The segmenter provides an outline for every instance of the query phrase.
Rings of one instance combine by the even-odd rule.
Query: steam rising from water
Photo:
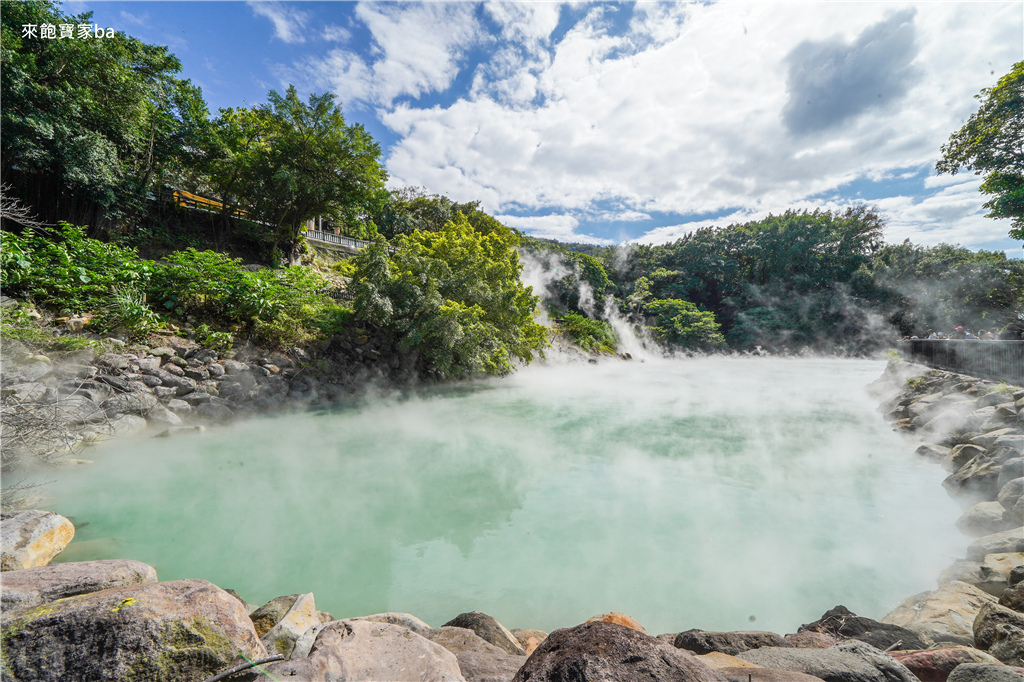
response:
[[[318,607],[340,618],[388,610],[412,612],[436,627],[462,611],[486,611],[509,627],[553,628],[573,625],[597,613],[616,610],[635,616],[652,632],[704,629],[766,629],[789,633],[838,603],[878,619],[905,597],[934,587],[937,575],[968,543],[952,528],[959,511],[939,486],[945,472],[915,458],[912,445],[890,432],[861,388],[883,371],[881,361],[710,358],[532,367],[506,379],[462,385],[346,409],[255,420],[195,436],[121,443],[95,454],[96,466],[62,472],[53,489],[57,512],[74,517],[79,529],[65,559],[127,557],[154,564],[163,580],[197,576],[234,589],[256,605],[282,594],[314,591]]]

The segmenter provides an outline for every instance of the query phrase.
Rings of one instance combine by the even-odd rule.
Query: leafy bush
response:
[[[400,346],[417,351],[424,372],[441,378],[509,373],[515,360],[530,362],[532,352],[546,345],[546,330],[532,320],[537,298],[518,280],[521,267],[517,252],[518,236],[506,229],[484,234],[475,230],[464,215],[458,214],[439,231],[415,231],[399,238],[392,258],[382,240],[364,248],[356,258],[354,284],[356,320],[381,328]]]
[[[0,233],[2,256],[0,260],[0,285],[8,295],[31,298],[34,302],[60,310],[79,313],[98,309],[109,300],[111,291],[120,286],[146,284],[153,272],[153,262],[139,260],[136,251],[85,237],[83,228],[62,222],[47,235],[26,230],[22,235],[6,232]]]
[[[667,345],[700,350],[710,350],[724,347],[726,342],[718,330],[720,326],[716,323],[714,313],[700,310],[691,302],[675,299],[661,299],[652,301],[646,305],[646,313],[653,318],[654,324],[649,326],[658,341]]]
[[[617,337],[608,322],[593,319],[574,313],[567,313],[562,320],[557,323],[557,332],[573,342],[586,352],[615,353],[617,344]]]

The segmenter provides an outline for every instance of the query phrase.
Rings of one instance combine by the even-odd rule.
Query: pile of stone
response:
[[[130,559],[50,564],[75,534],[71,521],[51,512],[31,510],[2,515],[0,559],[0,666],[4,681],[151,680],[161,682],[205,682],[212,679],[337,681],[362,680],[464,682],[648,681],[653,682],[946,682],[1020,682],[1024,677],[1024,647],[1013,647],[1024,634],[1024,581],[1004,589],[1000,599],[962,583],[974,602],[954,590],[943,603],[933,594],[903,626],[895,624],[906,604],[881,622],[855,615],[840,605],[790,635],[759,631],[717,632],[694,629],[652,637],[635,619],[620,613],[600,614],[577,626],[553,631],[509,630],[488,614],[464,612],[438,628],[404,612],[338,618],[317,609],[313,593],[280,596],[256,609],[236,593],[196,579],[159,582],[154,568]]]
[[[201,430],[204,424],[224,422],[241,415],[338,398],[345,392],[343,386],[322,387],[299,366],[305,354],[296,348],[291,357],[281,352],[263,353],[249,346],[228,356],[171,335],[151,338],[153,343],[98,352],[91,349],[68,354],[39,354],[11,341],[4,344],[4,361],[0,370],[0,408],[8,435],[20,439],[5,443],[5,466],[16,465],[19,454],[27,458],[41,452],[55,455],[51,460],[75,451],[76,446],[153,429],[155,436],[182,430]],[[24,428],[29,420],[34,428]]]

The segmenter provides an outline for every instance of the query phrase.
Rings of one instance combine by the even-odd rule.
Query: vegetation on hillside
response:
[[[41,40],[22,37],[22,24],[88,24],[91,15],[67,16],[53,0],[31,0],[5,5],[0,20],[0,82],[5,100],[0,119],[3,194],[0,284],[5,292],[64,315],[91,315],[90,330],[140,337],[161,326],[178,325],[206,344],[225,346],[242,337],[270,347],[302,345],[340,335],[376,335],[387,349],[411,359],[421,376],[443,378],[506,373],[547,347],[547,332],[534,318],[540,304],[554,321],[552,331],[590,353],[614,353],[618,344],[612,317],[626,321],[671,352],[765,347],[863,352],[885,345],[895,336],[954,328],[1024,331],[1024,262],[953,246],[886,245],[880,215],[864,205],[837,211],[791,211],[742,224],[705,227],[669,244],[604,247],[525,238],[484,211],[478,201],[459,202],[422,188],[387,189],[379,144],[358,124],[349,122],[332,95],[269,91],[266,103],[210,112],[198,87],[179,77],[181,63],[165,49],[121,34],[99,40]],[[953,173],[964,167],[988,174],[981,190],[992,194],[991,216],[1012,218],[1019,237],[1021,170],[1019,152],[1022,64],[981,96],[982,107],[944,149],[938,170]],[[310,261],[301,230],[310,219],[342,234],[373,241],[357,258],[321,269],[283,266]],[[534,292],[519,281],[525,256],[551,265],[544,292]],[[202,211],[183,208],[173,189],[205,197]],[[32,323],[12,311],[6,333],[32,334]]]

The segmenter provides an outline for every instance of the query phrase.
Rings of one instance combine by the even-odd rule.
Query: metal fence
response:
[[[358,250],[363,248],[372,243],[366,240],[361,240],[318,230],[307,230],[305,233],[307,239],[329,243],[337,244]]]
[[[899,349],[905,359],[937,368],[1017,385],[1024,385],[1024,341],[1010,341],[994,340],[990,341],[968,340],[922,340],[900,340]]]

